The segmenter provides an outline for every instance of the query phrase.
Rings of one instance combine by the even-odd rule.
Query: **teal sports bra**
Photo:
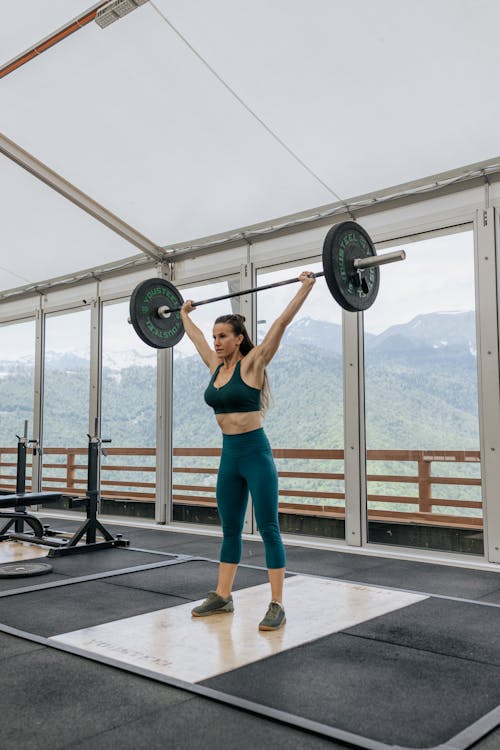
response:
[[[260,411],[261,405],[261,390],[248,385],[242,380],[240,372],[240,359],[237,363],[231,379],[225,384],[219,388],[215,388],[214,384],[222,364],[217,367],[205,392],[204,397],[207,404],[214,409],[215,414],[222,414],[240,412],[251,412]]]

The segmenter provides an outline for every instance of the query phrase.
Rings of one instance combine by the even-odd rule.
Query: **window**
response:
[[[377,303],[364,314],[369,541],[410,546],[421,546],[482,554],[482,519],[480,470],[473,234],[469,231],[406,244],[406,262],[384,267]]]
[[[263,425],[272,445],[279,473],[280,523],[283,531],[289,533],[344,538],[344,500],[342,346],[342,320],[340,307],[334,302],[323,278],[319,278],[306,301],[287,330],[278,351],[268,369],[273,404]],[[270,326],[298,290],[298,284],[261,291],[258,296],[258,341],[262,340]],[[309,262],[280,270],[264,269],[259,273],[258,286],[296,277],[305,269],[315,272],[323,270],[321,264]]]

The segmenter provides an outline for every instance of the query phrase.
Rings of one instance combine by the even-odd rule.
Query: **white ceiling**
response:
[[[5,135],[159,245],[168,245],[247,225],[398,184],[500,155],[500,102],[495,83],[500,67],[500,2],[494,0],[275,0],[154,0],[103,31],[93,22],[0,81],[0,129]],[[136,249],[16,166],[4,157],[0,162],[0,196],[7,215],[1,222],[0,288],[4,289],[78,270],[134,254]],[[4,8],[0,38],[1,64],[91,6],[83,0],[18,0]],[[286,146],[280,144],[172,29],[172,24],[207,63]]]

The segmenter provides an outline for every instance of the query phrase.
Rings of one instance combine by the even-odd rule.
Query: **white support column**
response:
[[[36,310],[35,325],[35,356],[34,379],[34,409],[33,414],[32,437],[37,442],[33,443],[35,452],[33,456],[32,467],[32,491],[36,492],[41,490],[42,471],[42,456],[41,454],[43,442],[43,405],[44,383],[44,364],[45,342],[45,316],[41,307]]]
[[[172,421],[173,359],[173,348],[158,350],[157,367],[157,422],[156,445],[156,488],[155,519],[156,523],[163,524],[171,523],[173,518],[173,509],[172,498],[173,486],[172,475],[173,467],[172,452],[173,448],[172,437]]]
[[[256,302],[256,294],[249,294],[238,297],[240,308],[240,314],[245,315],[245,325],[253,342],[256,343],[257,335]],[[240,289],[242,290],[256,286],[256,274],[254,264],[248,261],[247,263],[242,265],[240,271]],[[257,529],[255,518],[253,511],[253,505],[249,503],[246,511],[243,529],[243,533],[254,533]]]
[[[345,515],[345,540],[348,545],[363,546],[367,541],[366,449],[365,424],[363,313],[353,313],[342,310],[343,351],[344,436]]]
[[[499,266],[500,246],[500,235],[499,216],[493,207],[477,211],[475,225],[475,244],[476,312],[478,339],[477,349],[481,462],[485,555],[490,562],[500,562],[500,399],[499,376],[499,315],[498,292],[500,288],[500,270]]]
[[[102,383],[102,304],[98,295],[92,299],[90,308],[91,314],[90,349],[90,374],[89,397],[89,434],[93,436],[101,437],[101,407]],[[104,437],[113,439],[112,435]]]
[[[90,305],[90,362],[89,385],[89,421],[88,434],[97,438],[113,438],[113,436],[101,436],[102,373],[102,304],[99,297],[99,288],[97,284],[96,296],[92,298]],[[97,466],[97,486],[100,487],[101,479],[101,454],[99,450]],[[101,509],[101,499],[99,499],[97,511],[100,515]]]
[[[173,519],[173,504],[172,500],[173,488],[173,443],[172,430],[173,408],[173,348],[158,349],[157,360],[157,419],[156,442],[156,483],[155,506],[155,521],[159,524],[170,524]],[[165,268],[160,271],[162,277],[170,279],[171,273]]]

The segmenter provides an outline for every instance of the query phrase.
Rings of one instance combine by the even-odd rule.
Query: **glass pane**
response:
[[[48,316],[46,320],[44,384],[42,478],[42,489],[48,491],[60,491],[75,495],[85,495],[87,484],[87,463],[89,415],[90,361],[90,309],[74,312]],[[55,507],[52,502],[49,507]]]
[[[278,351],[268,369],[274,404],[267,416],[264,426],[272,445],[279,474],[280,523],[283,532],[338,538],[345,538],[345,512],[343,444],[342,333],[341,308],[334,302],[323,278],[319,278],[306,301],[287,330]],[[271,325],[298,290],[298,284],[260,292],[258,296],[258,338],[260,342]],[[296,277],[305,269],[316,272],[322,271],[322,264],[308,262],[306,266],[289,267],[278,271],[264,270],[259,274],[258,286]]]
[[[366,405],[369,541],[482,554],[482,515],[479,437],[473,234],[469,231],[405,245],[407,261],[382,268],[380,292],[374,306],[365,313]]]
[[[111,445],[105,447],[108,455],[103,458],[101,468],[101,510],[103,514],[137,516],[154,519],[155,515],[156,445],[156,375],[157,355],[156,350],[144,344],[127,321],[129,313],[129,301],[105,305],[103,319],[102,423],[101,437],[112,439]]]
[[[177,521],[216,525],[220,525],[216,504],[215,490],[222,438],[212,410],[204,401],[204,392],[210,379],[209,371],[200,358],[189,338],[185,335],[174,350],[173,391],[173,519]],[[203,332],[208,341],[212,345],[213,324],[217,316],[240,312],[240,297],[224,300],[199,308],[192,313],[192,319]],[[239,277],[233,277],[221,282],[210,283],[202,286],[181,288],[183,299],[201,300],[240,290]]]
[[[33,419],[35,346],[35,321],[28,321],[0,327],[0,491],[16,491],[16,473],[17,435],[21,437],[24,433],[24,424],[27,419],[28,438],[32,438]],[[29,450],[27,456],[26,489],[31,489],[31,454]]]

